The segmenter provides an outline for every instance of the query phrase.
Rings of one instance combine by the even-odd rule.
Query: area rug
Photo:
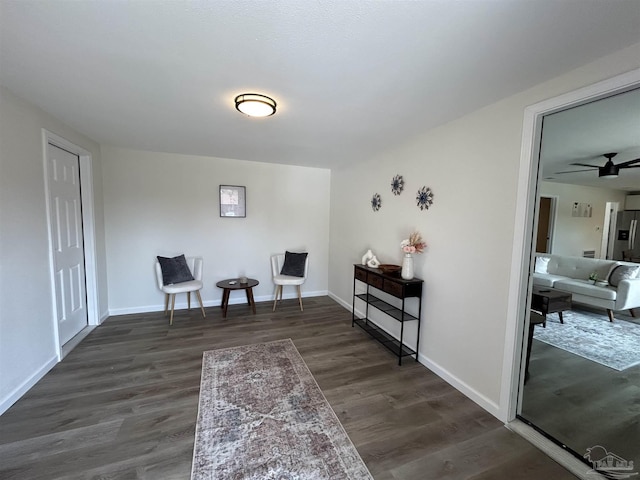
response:
[[[285,340],[204,352],[198,415],[191,478],[195,480],[210,479],[250,479],[254,480],[277,479],[336,479],[372,479],[364,463],[291,340]]]
[[[585,311],[565,311],[563,315],[564,324],[560,323],[557,313],[547,315],[546,329],[539,325],[535,327],[534,338],[548,344],[565,350],[619,371],[623,370],[640,363],[640,325],[617,318],[613,322],[609,322],[606,314],[601,314]]]

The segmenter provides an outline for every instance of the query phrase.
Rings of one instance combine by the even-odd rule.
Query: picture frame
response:
[[[246,218],[246,186],[226,185],[219,185],[220,217],[231,218]]]

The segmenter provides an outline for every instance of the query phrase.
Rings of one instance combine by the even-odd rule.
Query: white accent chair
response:
[[[195,280],[167,285],[163,285],[163,276],[160,264],[156,259],[155,268],[158,286],[161,291],[165,293],[165,304],[164,315],[168,313],[169,300],[171,297],[171,302],[170,325],[172,326],[176,294],[181,293],[187,293],[188,307],[190,311],[190,306],[191,292],[195,292],[199,302],[203,318],[206,318],[200,291],[203,287],[202,277],[203,269],[203,261],[202,257],[186,257],[187,264]]]
[[[271,256],[271,266],[273,283],[276,285],[275,289],[273,311],[275,311],[278,300],[278,295],[280,296],[280,300],[282,300],[282,296],[283,286],[294,285],[297,287],[297,292],[301,311],[303,311],[303,307],[301,293],[301,285],[305,283],[308,272],[308,255],[305,261],[304,273],[303,277],[284,275],[280,274],[285,258],[285,254],[277,254]]]

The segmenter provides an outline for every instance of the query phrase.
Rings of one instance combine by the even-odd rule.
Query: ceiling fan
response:
[[[563,174],[580,172],[585,171],[598,170],[598,176],[602,178],[614,178],[618,176],[620,169],[627,168],[640,168],[640,165],[634,165],[640,162],[640,158],[619,163],[620,164],[614,164],[612,160],[618,153],[606,153],[602,155],[608,160],[603,166],[592,165],[578,162],[572,163],[570,165],[589,167],[591,168],[586,169],[570,171],[556,172],[556,174]]]

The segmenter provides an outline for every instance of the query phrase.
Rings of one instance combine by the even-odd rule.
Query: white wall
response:
[[[204,285],[202,295],[205,305],[219,305],[222,291],[214,286],[218,280],[245,275],[261,282],[253,291],[257,301],[273,299],[269,258],[271,254],[287,250],[309,252],[309,277],[302,289],[304,296],[326,294],[328,281],[328,255],[330,170],[270,164],[207,157],[148,152],[106,147],[102,147],[110,314],[163,310],[163,294],[157,289],[153,267],[156,255],[173,256],[181,253],[204,256]],[[247,218],[220,218],[219,213],[219,184],[246,186]],[[245,296],[231,293],[231,303],[247,302]],[[285,296],[294,297],[295,289],[285,287]],[[186,305],[185,295],[176,299],[176,305]]]
[[[120,312],[162,307],[162,297],[153,284],[152,261],[156,254],[196,253],[205,256],[205,302],[219,303],[220,293],[213,285],[215,280],[243,273],[261,279],[257,297],[271,297],[267,256],[285,248],[303,248],[311,251],[311,275],[305,292],[329,291],[346,306],[351,306],[352,266],[367,248],[374,248],[383,261],[400,263],[398,244],[414,227],[420,229],[430,246],[425,254],[416,258],[416,274],[426,280],[420,354],[423,362],[497,416],[504,419],[506,406],[500,403],[506,329],[517,319],[507,317],[507,301],[512,248],[522,120],[524,107],[640,66],[638,44],[555,79],[482,109],[372,158],[366,165],[349,165],[330,174],[325,170],[270,165],[213,158],[161,154],[104,148],[105,233],[102,218],[100,152],[95,143],[0,87],[0,335],[0,412],[55,362],[46,219],[41,134],[44,127],[93,153],[100,312],[107,310],[106,272],[108,267],[109,311]],[[248,186],[248,219],[218,218],[217,187],[220,182]],[[428,185],[435,191],[435,206],[421,213],[412,201],[418,187]],[[393,198],[388,188],[392,175],[403,174],[408,186],[401,197]],[[370,211],[369,200],[374,191],[383,194],[383,209],[377,213]]]
[[[425,287],[420,346],[421,361],[500,419],[507,420],[507,406],[501,398],[505,351],[507,326],[515,323],[517,319],[507,317],[507,311],[515,222],[515,210],[524,110],[527,106],[640,66],[639,44],[562,76],[501,101],[428,132],[403,145],[381,153],[366,164],[352,165],[332,172],[331,189],[331,235],[329,288],[332,295],[347,307],[351,305],[353,265],[369,247],[385,262],[399,263],[401,257],[398,244],[415,227],[421,232],[429,245],[426,253],[416,258],[416,276],[425,279]],[[414,199],[416,192],[423,185],[431,187],[435,194],[435,204],[427,211],[418,211]],[[392,196],[389,185],[394,174],[404,175],[407,190],[398,199]],[[374,214],[368,204],[374,192],[382,194],[382,209]]]
[[[624,209],[624,203],[627,192],[617,190],[548,182],[540,182],[540,195],[557,197],[557,206],[552,248],[552,253],[561,255],[582,256],[583,250],[596,250],[596,257],[600,257],[600,250],[602,242],[602,232],[604,221],[606,202],[619,202],[620,210]],[[592,217],[572,217],[573,202],[580,202],[592,204]]]
[[[50,280],[49,248],[44,183],[42,127],[91,152],[93,160],[93,182],[96,223],[96,244],[98,263],[98,307],[100,312],[107,312],[106,269],[104,259],[104,242],[100,153],[96,143],[72,130],[43,111],[14,95],[6,88],[0,87],[0,252],[1,257],[0,278],[0,414],[4,411],[53,366],[57,359],[54,338],[54,318],[52,302],[53,287]]]

